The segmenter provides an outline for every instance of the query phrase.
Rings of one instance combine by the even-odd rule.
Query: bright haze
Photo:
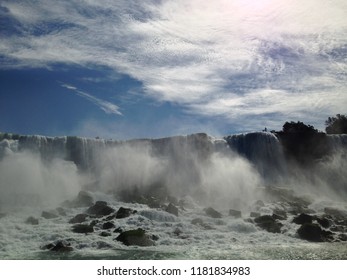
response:
[[[347,2],[343,0],[256,0],[217,0],[213,1],[197,0],[150,0],[140,1],[118,0],[26,0],[1,0],[0,8],[0,131],[28,134],[61,135],[74,135],[120,139],[169,136],[203,131],[216,136],[239,132],[258,131],[262,129],[280,129],[285,121],[302,121],[324,130],[324,121],[337,113],[344,113],[347,107]]]

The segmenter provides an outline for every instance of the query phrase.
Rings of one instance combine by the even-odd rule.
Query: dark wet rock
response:
[[[147,198],[147,202],[145,203],[151,208],[155,208],[153,209],[160,208],[161,208],[163,201],[160,199],[156,197],[152,196],[151,196]]]
[[[93,220],[88,224],[93,227],[97,225],[99,222],[98,220]]]
[[[31,216],[29,217],[28,218],[25,222],[26,224],[37,225],[39,224],[39,220],[38,219]]]
[[[250,212],[250,217],[255,218],[262,216],[259,214],[261,213],[256,212]]]
[[[208,215],[209,217],[216,218],[221,218],[222,216],[223,215],[211,207],[205,209],[204,210],[207,216]]]
[[[347,234],[341,233],[343,234],[339,234],[338,237],[338,239],[341,241],[347,241]]]
[[[174,235],[179,236],[184,232],[179,228],[177,228],[173,231]]]
[[[333,236],[332,232],[323,230],[322,231],[321,227],[317,224],[316,224],[309,223],[301,225],[297,232],[300,238],[301,238],[305,240],[313,242],[320,242],[331,241]]]
[[[244,219],[245,222],[254,224],[254,220],[251,218],[248,218]]]
[[[85,222],[87,217],[89,217],[89,215],[85,214],[77,214],[77,215],[70,219],[69,222],[69,223],[73,224],[77,223],[81,223]]]
[[[99,235],[103,237],[107,237],[113,235],[111,233],[106,231],[102,231]]]
[[[129,217],[131,215],[136,213],[138,211],[134,210],[130,209],[131,208],[126,208],[120,207],[116,214],[116,219],[120,219]]]
[[[329,219],[325,218],[318,218],[316,219],[318,223],[319,224],[324,228],[329,228],[332,224],[332,223]]]
[[[112,214],[114,215],[110,215],[106,217],[105,216],[105,220],[110,221],[116,219],[116,214]]]
[[[118,233],[122,233],[124,230],[120,227],[116,228],[113,232]]]
[[[41,215],[43,218],[48,219],[52,219],[60,217],[56,214],[52,212],[48,211],[43,211]]]
[[[113,208],[107,205],[107,202],[103,201],[97,201],[94,205],[89,208],[88,208],[86,212],[89,214],[99,216],[105,216],[109,215],[115,211]]]
[[[102,229],[106,229],[104,230],[113,228],[116,226],[111,222],[107,222],[102,225]]]
[[[93,226],[88,225],[84,224],[76,224],[72,227],[72,231],[76,233],[89,233],[94,232],[94,230]]]
[[[120,242],[127,246],[152,246],[154,245],[154,241],[146,234],[145,230],[138,228],[140,229],[125,231],[123,232],[115,239]]]
[[[153,234],[151,237],[152,240],[154,241],[158,241],[159,240],[159,236]]]
[[[67,215],[65,209],[62,207],[58,207],[57,209],[56,207],[56,212],[61,216],[66,216]]]
[[[269,232],[274,233],[280,233],[281,231],[282,224],[276,221],[272,216],[268,215],[264,215],[254,219],[255,223],[261,228]]]
[[[166,207],[165,211],[178,217],[178,208],[171,203]]]
[[[302,225],[305,224],[309,224],[313,222],[313,217],[310,215],[303,213],[302,213],[298,216],[294,217],[293,222],[294,223]]]
[[[46,245],[40,248],[44,250],[49,250],[51,251],[65,253],[65,252],[69,252],[73,251],[73,248],[72,248],[70,243],[64,240],[53,243],[51,243]]]
[[[229,216],[231,216],[235,218],[241,218],[241,211],[232,209],[230,209],[229,212]]]
[[[345,230],[345,228],[341,225],[334,225],[330,227],[330,230],[334,232],[344,232]]]
[[[272,218],[274,218],[276,220],[286,220],[286,218],[282,216],[278,215],[274,213],[272,214]]]

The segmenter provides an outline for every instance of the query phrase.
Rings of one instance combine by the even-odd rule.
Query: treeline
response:
[[[283,126],[281,131],[271,131],[276,134],[283,146],[286,157],[295,161],[303,165],[313,164],[318,161],[331,154],[331,146],[328,140],[327,134],[347,134],[347,119],[346,115],[337,114],[336,117],[330,117],[325,121],[326,129],[325,127],[326,133],[319,131],[311,125],[307,125],[302,122],[286,122]]]

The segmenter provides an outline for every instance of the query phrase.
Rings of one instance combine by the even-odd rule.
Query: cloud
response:
[[[121,115],[123,114],[119,111],[119,107],[116,105],[112,103],[102,100],[91,95],[85,92],[84,92],[73,86],[68,84],[62,84],[61,86],[68,89],[73,91],[80,96],[90,101],[94,104],[96,105],[107,114],[112,114]]]
[[[214,1],[192,0],[163,1],[151,0],[136,2],[123,0],[85,1],[37,1],[5,1],[1,4],[7,9],[5,16],[19,23],[19,31],[2,39],[0,46],[3,67],[47,67],[57,63],[75,64],[83,66],[103,65],[140,81],[143,86],[143,93],[159,101],[167,101],[183,107],[191,114],[223,118],[232,123],[239,123],[240,119],[256,118],[260,121],[253,124],[259,126],[263,120],[272,116],[278,117],[277,127],[282,119],[297,116],[317,122],[346,107],[347,73],[347,23],[345,19],[347,4],[344,0],[321,1],[309,0],[305,1],[293,0],[260,0],[256,2],[245,0],[222,0]],[[86,93],[79,94],[109,111],[119,111],[116,107],[112,109]]]

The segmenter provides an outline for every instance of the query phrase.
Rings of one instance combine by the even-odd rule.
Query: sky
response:
[[[217,136],[268,129],[280,130],[286,121],[302,121],[324,131],[324,121],[330,116],[347,113],[347,2],[343,0],[221,0],[139,0],[0,0],[0,131],[23,134],[58,135],[72,135],[118,139],[154,138],[202,132]]]

